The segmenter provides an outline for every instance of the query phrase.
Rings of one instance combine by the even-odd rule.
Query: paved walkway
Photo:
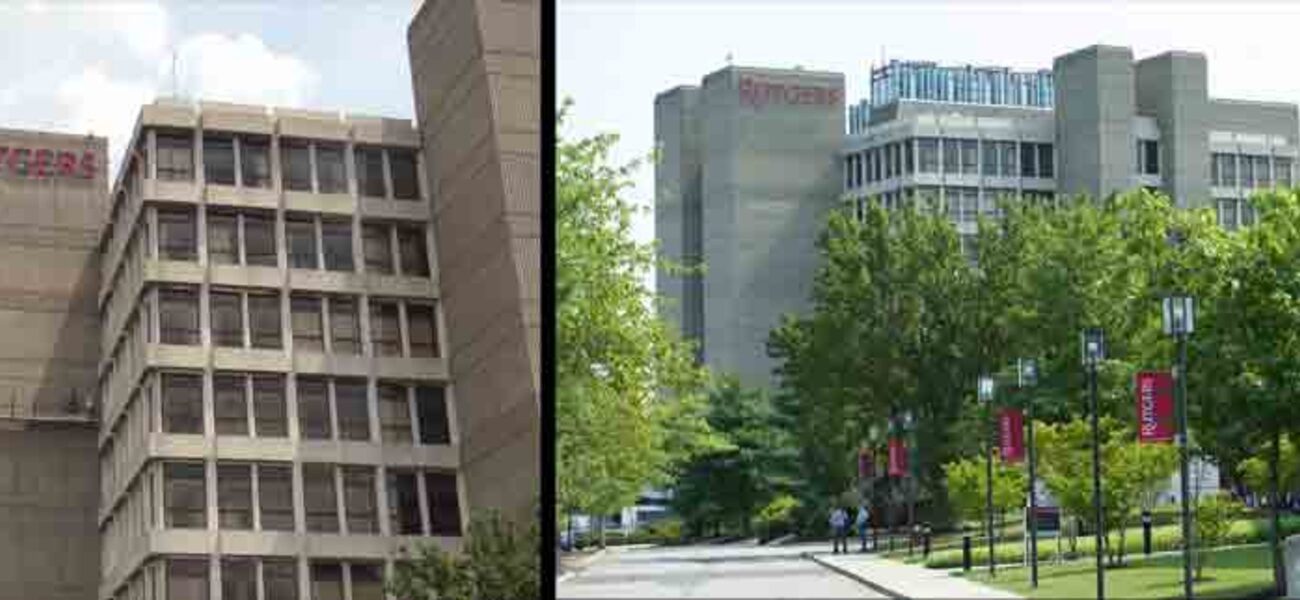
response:
[[[820,553],[809,555],[814,561],[862,583],[885,595],[898,598],[921,599],[933,598],[1006,599],[1022,598],[1015,594],[973,582],[938,569],[929,569],[871,555],[854,554],[842,555]]]

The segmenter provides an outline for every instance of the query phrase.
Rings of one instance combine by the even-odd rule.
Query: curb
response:
[[[588,556],[582,558],[582,560],[565,571],[556,578],[556,586],[574,577],[609,552],[609,547],[599,550]]]
[[[821,559],[815,554],[805,552],[800,555],[810,560],[841,575],[849,578],[887,597],[892,598],[906,599],[907,597],[894,590],[885,587],[876,582],[871,581],[856,574],[848,570]]]

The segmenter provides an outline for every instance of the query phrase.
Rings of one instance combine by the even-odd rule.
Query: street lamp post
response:
[[[912,555],[914,551],[915,539],[915,481],[914,473],[915,441],[912,436],[913,416],[912,411],[906,410],[901,417],[903,439],[907,441],[904,454],[907,458],[906,468],[903,478],[904,490],[907,500],[908,538],[908,556]]]
[[[990,428],[987,435],[987,446],[985,450],[986,464],[986,532],[988,548],[988,569],[991,577],[996,575],[994,548],[993,497],[993,466],[992,462],[993,444],[993,429]],[[978,379],[978,398],[987,411],[990,418],[992,414],[992,404],[994,388],[994,382],[991,376],[984,375]],[[993,420],[986,417],[986,427]]]
[[[1164,332],[1177,340],[1178,356],[1175,370],[1176,388],[1175,387],[1178,426],[1177,440],[1180,456],[1181,521],[1183,540],[1183,555],[1184,597],[1188,600],[1193,599],[1192,558],[1193,541],[1189,505],[1190,488],[1189,484],[1188,421],[1188,402],[1186,388],[1186,339],[1194,331],[1194,299],[1189,296],[1175,295],[1164,298],[1162,316]]]
[[[1028,423],[1028,485],[1029,503],[1030,565],[1031,587],[1038,588],[1037,542],[1036,536],[1037,524],[1037,512],[1035,478],[1035,466],[1036,454],[1034,438],[1034,421],[1032,392],[1028,392],[1025,397]],[[1037,381],[1037,373],[1036,362],[1032,359],[1022,359],[1018,361],[1019,387],[1024,391],[1036,386]]]
[[[1084,330],[1082,337],[1082,357],[1088,376],[1093,447],[1093,500],[1095,513],[1096,595],[1098,600],[1104,600],[1104,568],[1103,561],[1104,527],[1100,469],[1100,449],[1097,389],[1097,369],[1100,361],[1104,359],[1104,332],[1096,327]]]

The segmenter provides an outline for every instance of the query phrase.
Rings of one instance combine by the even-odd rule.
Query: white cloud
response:
[[[141,105],[150,102],[154,96],[154,85],[147,81],[132,81],[112,78],[103,64],[86,67],[82,71],[63,80],[56,91],[56,101],[63,116],[61,129],[72,132],[85,132],[108,137],[111,166],[111,174],[115,174],[124,149],[130,141],[135,116]]]
[[[234,36],[206,33],[187,38],[177,48],[179,83],[178,93],[184,97],[238,103],[301,106],[313,98],[320,79],[316,70],[299,58],[286,53],[278,53],[268,48],[260,38],[249,34]],[[169,59],[159,65],[160,79],[166,82],[167,91],[171,92],[172,66]]]

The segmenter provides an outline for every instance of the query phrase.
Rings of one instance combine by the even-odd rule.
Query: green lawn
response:
[[[1267,597],[1272,585],[1272,573],[1267,545],[1213,551],[1204,570],[1204,578],[1195,583],[1194,592],[1197,598],[1234,598]],[[1001,571],[991,582],[986,571],[973,570],[966,575],[972,579],[1031,598],[1095,598],[1096,583],[1094,565],[1090,560],[1063,565],[1040,565],[1038,590],[1029,587],[1028,569],[1018,568]],[[1106,597],[1111,598],[1182,598],[1182,557],[1170,556],[1130,562],[1129,566],[1107,569],[1105,581]]]

